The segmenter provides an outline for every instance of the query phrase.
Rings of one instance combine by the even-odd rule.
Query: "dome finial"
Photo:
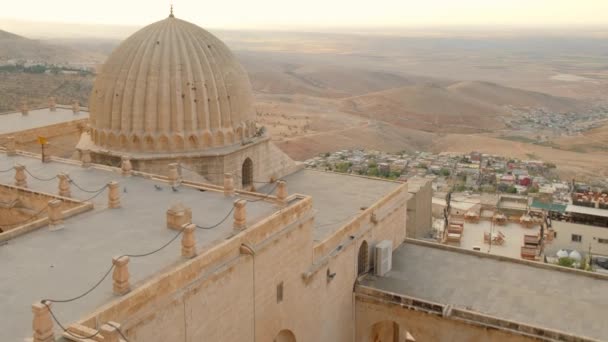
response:
[[[171,4],[170,7],[170,13],[169,17],[172,18],[174,17],[173,10],[173,4]]]

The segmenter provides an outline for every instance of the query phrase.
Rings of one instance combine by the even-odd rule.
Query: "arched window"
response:
[[[359,276],[369,271],[369,252],[368,245],[367,241],[363,241],[363,242],[360,247],[358,252],[357,267],[357,275]]]
[[[242,166],[242,187],[245,189],[250,188],[253,184],[253,163],[251,159],[250,158],[246,158]]]
[[[281,330],[274,339],[273,342],[296,342],[296,339],[294,333],[289,330]]]

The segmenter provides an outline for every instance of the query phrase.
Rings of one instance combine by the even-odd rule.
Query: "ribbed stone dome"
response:
[[[141,152],[187,152],[236,144],[255,134],[255,129],[252,91],[248,76],[226,45],[210,33],[195,25],[171,16],[166,19],[152,24],[140,30],[124,41],[108,58],[95,82],[90,99],[90,113],[91,137],[95,145],[111,150]]]

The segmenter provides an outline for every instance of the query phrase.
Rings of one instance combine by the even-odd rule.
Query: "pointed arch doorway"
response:
[[[248,189],[252,187],[253,185],[253,163],[251,159],[250,158],[246,158],[242,165],[242,188],[244,189]]]

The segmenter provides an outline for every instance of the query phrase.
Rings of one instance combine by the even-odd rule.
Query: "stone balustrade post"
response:
[[[195,233],[196,225],[192,224],[187,224],[183,226],[182,241],[182,247],[181,252],[183,257],[188,258],[192,258],[196,256],[196,242]]]
[[[10,136],[6,138],[6,152],[8,156],[12,156],[16,155],[16,143],[15,138],[14,136]]]
[[[247,227],[246,220],[246,206],[247,202],[248,201],[240,199],[242,200],[238,200],[234,201],[234,208],[235,206],[234,215],[234,228],[238,230],[243,230]]]
[[[168,165],[169,167],[169,176],[168,174],[169,183],[173,186],[179,186],[181,182],[179,171],[178,169],[179,165],[176,163],[172,163]]]
[[[113,209],[121,207],[120,198],[119,183],[115,181],[112,181],[107,184],[108,186],[108,207]]]
[[[29,108],[28,104],[26,100],[22,100],[20,110],[22,115],[25,116],[29,114]]]
[[[119,336],[120,336],[116,328],[113,327],[107,324],[105,324],[100,327],[100,334],[103,338],[103,342],[118,342],[120,341]]]
[[[48,202],[48,208],[49,230],[53,231],[61,229],[63,226],[63,213],[61,209],[62,201],[57,199]]]
[[[80,110],[80,105],[78,101],[74,101],[72,105],[73,114],[79,114]]]
[[[103,338],[103,342],[120,342],[122,341],[120,337],[121,337],[118,330],[120,327],[119,323],[113,322],[109,322],[107,323],[102,325],[100,329],[100,333]]]
[[[277,188],[277,197],[279,201],[283,204],[286,204],[288,195],[287,184],[286,182],[281,180],[282,181],[278,181]]]
[[[60,173],[57,175],[58,181],[58,187],[59,193],[58,191],[59,196],[66,197],[71,197],[71,189],[69,176],[65,173]]]
[[[166,212],[167,228],[178,230],[182,229],[184,225],[192,223],[192,210],[184,205],[180,202],[172,205]]]
[[[56,110],[56,101],[55,97],[50,97],[49,100],[48,105],[51,112],[55,112]]]
[[[130,291],[129,274],[128,266],[129,260],[129,256],[122,256],[120,257],[115,257],[111,260],[114,266],[113,277],[113,293],[116,295],[124,295]]]
[[[225,173],[224,176],[224,195],[227,196],[232,196],[234,193],[234,178],[232,174],[230,173]]]
[[[32,304],[33,322],[32,320],[33,336],[33,342],[54,342],[55,340],[53,325],[53,321],[49,310],[51,303],[44,304],[42,303],[39,302]]]
[[[125,176],[130,176],[132,172],[132,165],[129,156],[122,156],[121,159],[121,165],[122,175]]]
[[[27,175],[25,172],[25,166],[20,164],[18,164],[14,166],[15,172],[15,178],[14,176],[15,181],[15,185],[19,187],[27,188],[28,184],[27,183]]]
[[[87,150],[81,150],[80,152],[81,162],[81,166],[85,168],[87,168],[91,166],[91,161],[92,163],[90,150],[86,149]]]

